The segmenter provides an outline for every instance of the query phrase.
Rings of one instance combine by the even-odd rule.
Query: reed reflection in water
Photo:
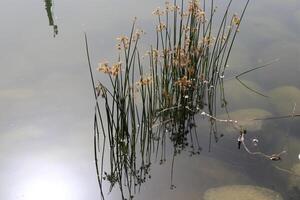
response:
[[[52,11],[53,4],[52,0],[45,0],[45,7],[47,14],[49,22],[49,26],[52,26],[53,28],[53,37],[55,37],[58,33],[58,27],[55,23],[53,16],[53,9]]]

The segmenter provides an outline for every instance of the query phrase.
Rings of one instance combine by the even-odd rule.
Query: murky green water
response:
[[[32,0],[23,1],[11,0],[1,0],[0,5],[1,38],[0,53],[1,73],[0,86],[0,199],[15,200],[67,200],[100,199],[95,172],[93,153],[93,110],[94,104],[84,47],[84,31],[88,34],[93,66],[104,58],[111,59],[115,54],[115,37],[121,33],[128,33],[133,16],[137,16],[141,26],[151,35],[153,24],[152,10],[164,2],[159,1],[117,0],[54,1]],[[225,134],[218,143],[212,143],[211,152],[208,152],[209,140],[209,124],[199,116],[197,120],[200,143],[203,150],[200,155],[190,157],[187,151],[176,157],[174,178],[175,190],[170,190],[170,170],[171,156],[163,166],[158,163],[152,165],[152,179],[143,185],[136,199],[201,199],[205,191],[211,188],[228,185],[253,185],[268,188],[279,193],[287,200],[300,199],[300,181],[292,173],[295,165],[300,163],[298,156],[300,152],[299,118],[268,120],[248,124],[247,145],[251,151],[262,151],[269,155],[285,150],[281,161],[274,161],[258,156],[251,155],[244,150],[237,150],[237,133],[220,124],[219,132]],[[296,102],[295,114],[300,114],[300,46],[300,3],[296,0],[264,0],[251,2],[242,25],[231,59],[228,73],[224,78],[277,58],[281,59],[270,66],[250,73],[243,78],[247,83],[270,97],[266,99],[247,90],[234,80],[228,80],[225,84],[225,91],[229,105],[229,111],[235,112],[238,118],[290,115]],[[120,199],[117,193],[113,193],[106,199]],[[252,139],[259,139],[257,147],[252,143]]]

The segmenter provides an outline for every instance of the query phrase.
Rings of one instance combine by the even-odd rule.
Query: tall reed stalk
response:
[[[210,117],[216,115],[217,92],[223,90],[222,82],[231,51],[249,0],[246,1],[239,18],[237,14],[230,14],[230,8],[234,0],[229,0],[219,23],[216,17],[216,8],[214,0],[192,0],[188,2],[182,0],[179,4],[174,0],[173,3],[167,2],[164,9],[157,9],[152,13],[157,17],[156,36],[156,43],[152,45],[147,53],[148,61],[144,63],[139,48],[140,39],[144,32],[136,28],[136,20],[134,20],[129,37],[123,36],[117,38],[119,52],[116,64],[101,63],[97,70],[107,75],[107,79],[109,83],[95,82],[89,58],[87,40],[86,47],[96,103],[94,121],[94,145],[96,168],[102,199],[104,199],[104,179],[110,183],[110,192],[117,183],[122,199],[132,199],[142,183],[151,178],[150,169],[153,159],[160,155],[160,163],[166,162],[166,144],[171,141],[174,154],[172,162],[173,166],[175,155],[186,148],[190,142],[193,153],[199,153],[201,149],[199,145],[197,134],[195,129],[194,115],[200,112],[207,112]],[[104,164],[105,160],[110,162],[106,170]],[[221,91],[221,103],[226,104]],[[171,180],[173,176],[173,167],[171,168]]]

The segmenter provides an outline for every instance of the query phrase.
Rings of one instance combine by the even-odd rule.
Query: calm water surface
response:
[[[25,1],[15,0],[0,0],[1,41],[0,50],[0,174],[0,200],[95,200],[100,199],[95,173],[93,154],[93,98],[84,47],[84,31],[88,34],[93,67],[104,58],[109,59],[114,58],[115,37],[121,33],[128,33],[133,16],[137,16],[140,24],[148,33],[152,32],[153,22],[152,10],[163,3],[162,1],[118,0],[105,1],[101,0],[29,0]],[[186,152],[176,158],[174,182],[177,190],[170,190],[170,160],[164,165],[154,164],[152,170],[152,179],[144,185],[136,199],[202,199],[203,193],[208,189],[216,186],[247,184],[266,187],[282,194],[285,199],[300,199],[299,188],[292,190],[289,186],[290,174],[278,168],[290,170],[299,161],[298,156],[300,152],[299,119],[279,120],[271,120],[262,122],[249,131],[249,139],[259,138],[258,147],[249,142],[249,147],[253,150],[263,151],[269,154],[277,153],[284,149],[288,151],[280,162],[272,162],[264,158],[252,156],[236,148],[237,134],[221,126],[222,133],[226,136],[216,144],[212,144],[212,151],[208,153],[208,125],[199,116],[200,142],[203,150],[200,156],[191,157]],[[295,113],[300,113],[300,66],[300,2],[296,0],[264,0],[250,2],[229,66],[228,77],[252,67],[277,58],[281,59],[271,66],[249,74],[242,78],[261,92],[277,97],[266,99],[246,90],[233,80],[229,80],[225,89],[228,99],[230,111],[253,108],[266,110],[274,116],[290,114],[293,108],[293,102],[298,103]],[[276,87],[291,86],[296,87],[289,92],[294,98],[285,97],[287,89],[273,92]],[[117,193],[113,193],[106,199],[120,199]]]

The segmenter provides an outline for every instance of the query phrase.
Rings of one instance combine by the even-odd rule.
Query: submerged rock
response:
[[[263,120],[253,120],[256,119],[261,119],[266,118],[271,116],[271,113],[262,109],[252,108],[248,108],[250,109],[242,109],[231,112],[229,114],[230,119],[238,121],[238,124],[248,131],[258,131],[262,129]],[[228,119],[228,115],[227,114],[223,114],[219,116],[218,117],[218,118],[223,119]],[[228,126],[229,130],[233,129],[233,128],[230,123]]]
[[[231,109],[239,109],[247,107],[247,108],[252,107],[265,108],[268,103],[266,98],[248,89],[239,82],[236,80],[230,80],[224,82],[224,91],[226,100],[228,104],[228,108]],[[242,80],[245,85],[250,88],[254,90],[264,94],[265,92],[260,86],[253,82],[245,80]]]
[[[209,190],[205,192],[203,200],[283,200],[283,199],[280,194],[276,192],[266,188],[256,186],[246,185],[233,185],[229,186],[226,186],[209,189]]]
[[[300,90],[297,88],[293,86],[283,86],[274,89],[269,92],[269,96],[272,98],[271,101],[273,105],[277,112],[281,115],[287,115],[292,114],[293,108],[295,103],[296,103],[296,111],[295,109],[296,114],[298,109],[299,111],[300,109],[298,108],[297,107],[300,106]]]
[[[292,171],[297,175],[300,177],[300,163],[297,164],[292,167]]]
[[[291,172],[292,170],[293,174],[292,173],[289,179],[289,187],[290,189],[295,188],[296,188],[300,189],[300,163],[296,164],[291,168]]]
[[[237,184],[251,184],[253,183],[250,177],[241,171],[239,166],[233,165],[229,162],[227,163],[215,158],[209,157],[203,154],[211,155],[212,154],[203,152],[200,156],[188,156],[183,154],[176,156],[174,166],[174,172],[173,183],[176,187],[176,189],[170,190],[170,184],[169,177],[170,179],[171,166],[159,166],[161,167],[156,174],[153,173],[153,178],[150,183],[151,190],[146,190],[142,196],[149,197],[150,195],[152,199],[177,200],[187,199],[188,200],[198,200],[203,195],[205,191],[214,186],[224,184],[228,185]]]

